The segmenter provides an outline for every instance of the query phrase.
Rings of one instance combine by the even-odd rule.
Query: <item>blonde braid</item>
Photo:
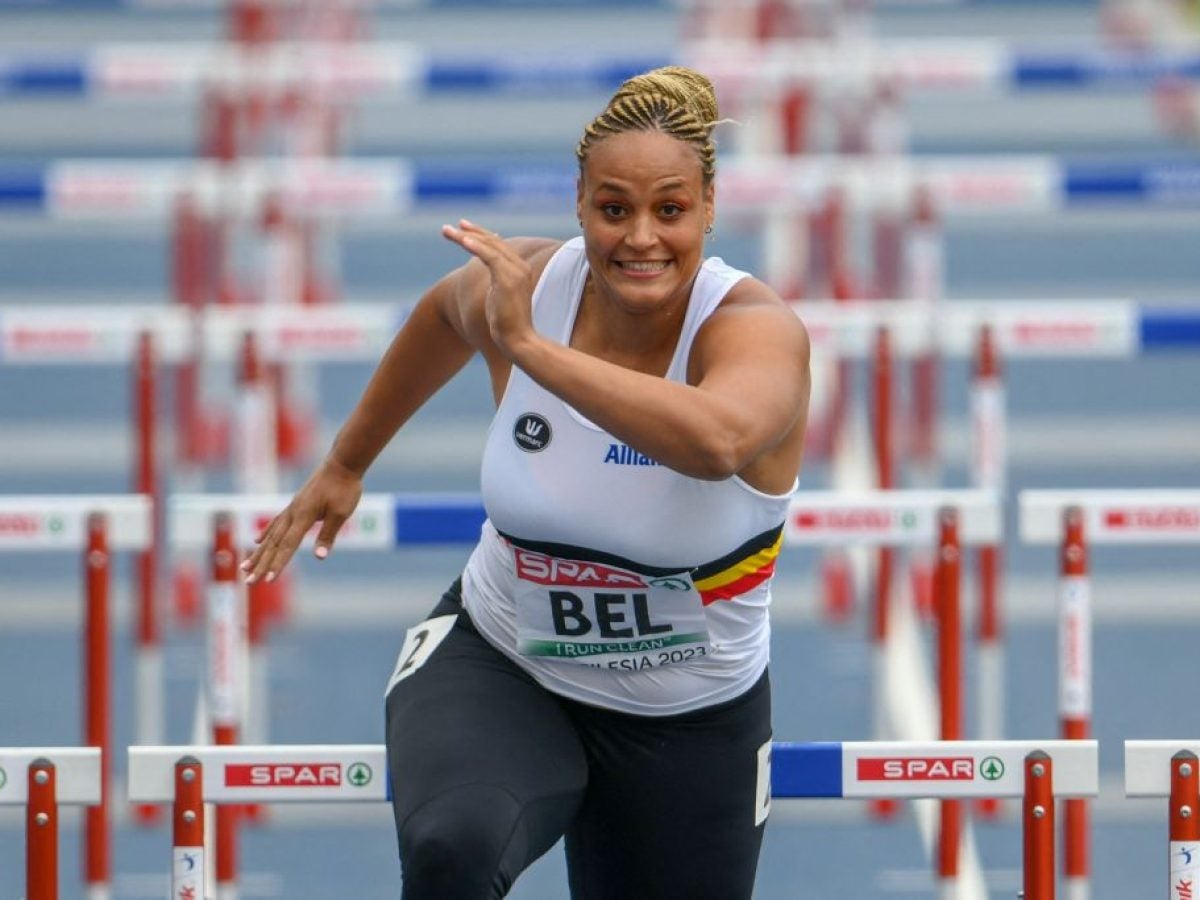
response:
[[[587,126],[576,150],[581,170],[594,143],[610,135],[634,131],[659,131],[690,144],[695,148],[701,162],[704,184],[710,183],[714,177],[716,152],[712,132],[718,121],[718,108],[714,89],[709,79],[697,71],[682,66],[667,66],[633,77],[624,82],[609,102],[605,110]]]

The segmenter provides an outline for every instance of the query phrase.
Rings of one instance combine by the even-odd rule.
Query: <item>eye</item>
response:
[[[606,203],[601,205],[601,209],[605,216],[612,218],[618,218],[624,214],[624,209],[620,204],[612,203]]]
[[[660,211],[663,216],[670,218],[675,218],[682,214],[684,211],[683,207],[674,203],[667,203],[662,206]]]

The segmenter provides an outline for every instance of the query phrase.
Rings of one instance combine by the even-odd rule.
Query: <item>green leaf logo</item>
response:
[[[982,760],[980,764],[980,772],[983,778],[990,781],[995,781],[1000,779],[1004,775],[1005,767],[1002,761],[998,757],[991,756]]]
[[[370,766],[365,763],[357,762],[350,765],[347,770],[347,780],[352,786],[359,787],[364,787],[372,781],[373,774]]]

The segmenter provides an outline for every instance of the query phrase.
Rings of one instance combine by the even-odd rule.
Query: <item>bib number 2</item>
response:
[[[416,671],[428,660],[434,651],[451,631],[457,619],[457,615],[446,615],[426,620],[408,630],[394,669],[385,689],[385,698],[396,684]]]

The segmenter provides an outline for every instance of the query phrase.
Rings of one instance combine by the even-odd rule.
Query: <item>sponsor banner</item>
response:
[[[1200,542],[1200,503],[1146,505],[1116,504],[1099,508],[1094,515],[1091,532],[1096,539],[1118,541],[1147,541],[1176,540]]]
[[[1038,490],[1022,491],[1019,495],[1021,540],[1033,543],[1056,543],[1061,541],[1063,510],[1077,506],[1084,514],[1084,540],[1089,544],[1200,544],[1200,491],[1193,489],[1156,489],[1141,490],[1047,491]]]
[[[905,753],[890,753],[865,746],[861,751],[853,752],[843,762],[844,796],[946,797],[963,796],[1011,796],[1023,793],[1023,756],[1004,748],[1003,742],[995,742],[990,746],[982,746],[969,752],[955,751],[948,746],[944,752],[933,744]]]
[[[204,890],[205,866],[204,846],[174,846],[173,853],[171,900],[205,900],[206,894]]]
[[[999,500],[994,492],[981,490],[877,490],[854,493],[826,491],[797,492],[790,506],[785,529],[785,542],[792,545],[930,546],[937,540],[939,512],[945,507],[957,510],[960,545],[971,545],[999,542],[1002,528]]]
[[[381,801],[388,797],[385,748],[381,745],[346,745],[230,746],[158,746],[129,748],[128,795],[133,802],[166,802],[174,798],[174,764],[183,756],[195,757],[203,767],[203,796],[207,802],[227,803],[236,802]]]
[[[1169,900],[1198,900],[1200,896],[1200,841],[1170,841],[1169,856],[1170,860],[1169,875]]]
[[[16,306],[0,307],[0,363],[21,363],[85,364],[106,363],[130,365],[134,359],[140,334],[148,331],[153,337],[156,358],[160,361],[176,361],[182,357],[187,337],[187,320],[182,310],[159,307],[141,306],[116,309],[94,306],[60,305],[31,307]]]
[[[1065,576],[1060,580],[1059,617],[1059,712],[1065,718],[1090,718],[1092,710],[1091,686],[1092,682],[1092,608],[1090,582],[1088,576]]]
[[[376,799],[384,773],[377,761],[360,758],[350,758],[322,760],[298,756],[293,759],[272,761],[228,762],[219,767],[220,777],[219,795],[242,799],[259,799],[265,802],[289,800],[342,800]],[[216,799],[206,784],[205,797]]]
[[[847,742],[843,744],[842,763],[843,796],[860,798],[879,797],[1015,797],[1024,795],[1025,758],[1035,751],[1047,754],[1052,764],[1054,792],[1056,796],[1094,796],[1098,789],[1097,744],[1094,740],[1060,740],[1041,741]]]
[[[405,200],[401,190],[405,185],[405,166],[399,161],[377,162],[342,162],[338,163],[293,161],[270,174],[279,182],[273,186],[281,192],[287,202],[313,215],[389,215],[403,211]]]
[[[105,514],[107,520],[106,537],[110,551],[144,549],[150,544],[152,527],[149,499],[139,495],[82,495],[66,498],[59,496],[13,496],[0,498],[0,550],[58,550],[83,549],[87,543],[87,516],[93,512]]]
[[[795,543],[808,543],[817,538],[843,538],[852,542],[881,543],[894,543],[925,542],[935,537],[935,511],[931,508],[846,507],[839,509],[806,509],[801,503],[788,514],[788,538]]]
[[[207,643],[209,715],[214,726],[240,726],[242,722],[241,688],[242,664],[246,648],[246,615],[245,594],[240,583],[219,582],[210,584],[207,590],[208,626]]]
[[[136,163],[108,162],[101,163],[75,162],[52,163],[47,170],[47,206],[49,214],[65,218],[166,217],[172,213],[185,168],[180,164],[141,161]]]
[[[1008,50],[996,41],[922,42],[918,41],[890,44],[881,46],[881,64],[882,74],[899,82],[903,87],[927,90],[972,90],[1000,87],[1011,65]]]
[[[242,549],[250,548],[263,529],[291,500],[291,495],[232,495],[206,494],[202,495],[175,495],[168,499],[168,539],[172,547],[202,549],[210,547],[213,539],[213,519],[218,513],[225,512],[233,516],[235,543]],[[342,549],[368,550],[389,548],[395,545],[395,499],[390,494],[364,494],[354,513],[343,525],[336,540],[334,553]],[[316,523],[301,542],[304,547],[311,547],[322,523]]]
[[[195,89],[211,78],[218,60],[214,50],[197,44],[154,45],[110,44],[96,47],[89,52],[88,65],[92,84],[98,91],[108,94],[128,94],[152,97],[164,97]]]
[[[1059,167],[1053,159],[1040,157],[1014,157],[939,159],[935,157],[918,164],[916,177],[930,188],[936,208],[947,214],[963,214],[1008,212],[1043,212],[1054,211],[1063,205]]]
[[[989,377],[977,380],[973,385],[970,394],[971,422],[970,440],[971,478],[977,487],[1003,492],[1006,479],[1006,426],[1007,422],[1004,384],[998,378]]]

